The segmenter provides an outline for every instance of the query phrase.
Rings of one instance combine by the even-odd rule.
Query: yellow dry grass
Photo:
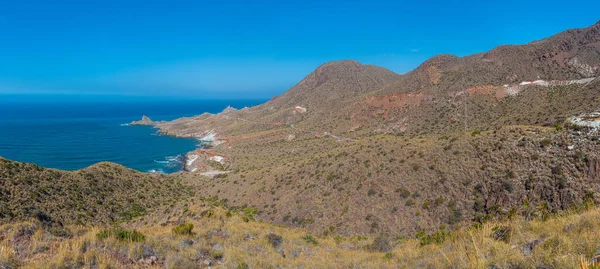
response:
[[[115,238],[100,239],[96,236],[104,228],[75,226],[69,227],[72,236],[68,238],[54,237],[35,222],[24,222],[0,226],[0,264],[23,268],[196,268],[212,263],[212,267],[235,268],[443,268],[534,268],[543,265],[553,268],[595,268],[591,261],[594,254],[600,247],[600,209],[594,209],[586,212],[555,217],[545,221],[517,219],[500,222],[488,223],[477,228],[468,228],[455,231],[449,239],[439,244],[421,245],[417,238],[392,240],[393,249],[386,253],[374,251],[370,247],[374,239],[360,236],[349,238],[315,236],[317,243],[308,242],[304,238],[308,230],[274,225],[255,221],[244,222],[239,215],[228,216],[227,210],[215,207],[211,217],[187,218],[184,222],[194,224],[193,235],[175,235],[171,230],[176,224],[140,226],[137,230],[145,235],[145,242],[120,241]],[[284,240],[279,247],[272,246],[268,234],[280,235]],[[144,253],[148,247],[157,258],[157,263],[149,265]],[[536,239],[540,241],[527,256],[521,248]],[[500,240],[494,235],[499,226],[511,231]],[[203,207],[191,206],[188,211],[200,211]]]

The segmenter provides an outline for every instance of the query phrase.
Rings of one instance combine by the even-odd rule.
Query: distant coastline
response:
[[[149,128],[130,128],[121,126],[147,113],[160,120],[170,120],[207,112],[217,113],[229,105],[242,106],[257,104],[264,100],[198,101],[178,101],[150,102],[116,101],[111,103],[101,102],[70,102],[54,104],[50,103],[20,101],[16,103],[3,100],[0,106],[0,147],[0,156],[12,160],[31,163],[42,166],[64,170],[79,170],[99,162],[107,161],[117,163],[142,172],[159,172],[170,173],[180,171],[183,166],[183,157],[186,153],[202,147],[197,139],[162,135],[158,132]]]

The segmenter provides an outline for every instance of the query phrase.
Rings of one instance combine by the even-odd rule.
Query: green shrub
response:
[[[127,211],[121,213],[121,216],[125,221],[130,220],[146,215],[147,213],[146,209],[144,209],[141,205],[137,204],[133,204],[131,209]]]
[[[422,205],[422,209],[427,210],[429,209],[431,205],[431,201],[428,199],[426,199],[424,203]]]
[[[444,229],[441,229],[432,234],[428,234],[423,230],[419,232],[418,232],[416,236],[419,241],[420,245],[423,246],[428,245],[433,243],[438,245],[441,244],[453,235],[451,232]]]
[[[258,209],[256,208],[247,208],[247,207],[243,209],[244,216],[242,217],[245,222],[253,221],[255,220],[255,216],[258,212]]]
[[[117,232],[115,236],[118,240],[122,241],[137,242],[141,242],[145,240],[145,236],[141,233],[136,231],[137,230],[121,230]]]
[[[192,230],[193,230],[194,225],[190,223],[184,223],[178,225],[172,229],[172,232],[177,235],[191,235],[193,234]]]
[[[543,147],[547,147],[547,146],[551,145],[552,141],[548,138],[545,138],[540,141],[540,145]]]
[[[562,125],[559,123],[558,123],[554,126],[557,131],[560,131],[564,129]]]
[[[403,188],[399,188],[395,190],[395,192],[400,194],[400,198],[401,197],[405,199],[409,197],[410,195],[410,191],[406,190],[408,189]]]
[[[481,130],[476,130],[472,131],[471,135],[473,136],[481,134]]]
[[[120,241],[129,242],[142,242],[145,240],[145,236],[141,233],[135,230],[127,230],[120,227],[113,227],[113,228],[100,231],[96,236],[98,240],[101,240],[109,238],[114,238]]]
[[[236,267],[236,269],[248,269],[250,268],[248,264],[244,263],[240,263],[242,264],[238,264]]]
[[[452,208],[450,209],[451,213],[448,218],[448,223],[452,225],[456,224],[462,221],[463,217],[462,212],[460,209],[456,208]]]
[[[111,231],[109,230],[103,230],[99,232],[96,236],[98,240],[102,240],[110,237],[111,235]]]
[[[438,199],[437,197],[434,203],[434,206],[438,206],[443,204],[445,201],[446,200],[442,197],[438,197]]]
[[[318,243],[318,241],[313,236],[311,233],[308,233],[302,237],[306,242],[307,243],[317,245]]]
[[[502,184],[503,189],[510,193],[512,193],[514,191],[514,187],[513,187],[512,183],[508,182],[509,181],[504,181]]]

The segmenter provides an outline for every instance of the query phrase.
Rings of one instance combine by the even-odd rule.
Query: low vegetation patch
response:
[[[305,234],[302,238],[306,241],[305,242],[309,244],[318,245],[318,241],[317,240],[311,233],[309,233]]]
[[[141,233],[135,230],[128,230],[117,226],[112,228],[103,230],[96,235],[96,239],[102,240],[110,238],[114,238],[120,241],[127,242],[141,242],[145,240],[145,236]]]
[[[191,235],[193,234],[192,229],[193,231],[194,225],[191,223],[184,223],[178,225],[172,229],[172,232],[177,235]]]

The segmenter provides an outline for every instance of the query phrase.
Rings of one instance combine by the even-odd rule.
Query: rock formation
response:
[[[131,122],[129,125],[139,125],[148,126],[152,126],[156,123],[155,122],[151,120],[148,116],[144,115],[143,115],[141,120]]]

